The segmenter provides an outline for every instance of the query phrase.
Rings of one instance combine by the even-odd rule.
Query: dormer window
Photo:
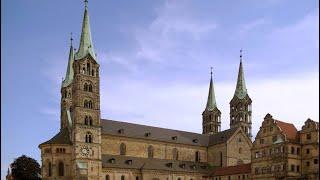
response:
[[[196,165],[192,165],[190,166],[192,169],[196,169]]]
[[[180,164],[180,168],[185,168],[185,164]]]
[[[110,158],[112,159],[109,159],[109,162],[113,164],[115,163],[115,159],[114,158]]]
[[[177,136],[173,136],[172,139],[173,140],[177,140]]]
[[[173,163],[167,163],[166,166],[172,168]]]
[[[145,137],[149,137],[151,134],[152,133],[149,132],[145,133]]]
[[[124,133],[124,129],[119,129],[118,132],[119,134],[123,134]]]
[[[197,143],[198,141],[198,139],[193,139],[193,143]]]
[[[128,160],[125,162],[129,165],[133,164],[132,163],[132,160]]]

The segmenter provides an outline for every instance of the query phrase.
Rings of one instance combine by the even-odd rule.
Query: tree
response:
[[[14,179],[17,180],[26,180],[24,179],[33,180],[40,180],[40,174],[41,170],[40,166],[37,161],[32,158],[23,155],[15,159],[15,160],[11,165],[11,173]]]

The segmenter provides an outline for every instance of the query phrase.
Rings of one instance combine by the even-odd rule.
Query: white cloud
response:
[[[108,118],[117,120],[162,127],[201,133],[202,126],[201,114],[205,106],[208,90],[208,84],[177,84],[172,86],[160,85],[156,83],[146,83],[130,81],[117,82],[119,83],[113,86],[106,84],[101,92],[107,92],[101,96],[101,106],[102,118]],[[288,122],[294,123],[299,130],[304,122],[308,117],[318,121],[319,111],[318,76],[314,74],[304,74],[303,76],[287,78],[272,79],[253,82],[247,81],[247,87],[250,95],[253,101],[253,135],[257,132],[265,115],[270,112],[276,119]],[[235,82],[215,83],[217,103],[222,113],[222,129],[227,129],[229,126],[229,102],[234,94]]]
[[[178,59],[185,59],[184,56],[188,56],[188,51],[182,51],[186,46],[188,50],[195,48],[195,42],[209,35],[212,31],[216,29],[218,25],[211,19],[206,16],[203,17],[194,12],[193,8],[185,1],[166,1],[163,7],[159,8],[157,12],[157,16],[149,26],[143,29],[137,29],[135,33],[136,39],[139,45],[139,50],[136,54],[136,58],[142,58],[157,62],[165,62],[169,59],[177,60]]]

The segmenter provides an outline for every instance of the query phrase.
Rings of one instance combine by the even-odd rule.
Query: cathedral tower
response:
[[[73,79],[72,94],[72,107],[70,108],[71,116],[73,120],[72,134],[73,150],[73,170],[75,179],[99,179],[102,171],[101,160],[101,137],[100,114],[100,93],[99,70],[99,66],[94,50],[91,35],[88,11],[87,2],[85,0],[85,8],[83,20],[82,29],[79,48],[74,57],[73,70],[74,75]]]
[[[233,97],[231,101],[230,102],[230,128],[237,127],[242,127],[245,133],[250,137],[252,136],[251,133],[251,117],[252,113],[251,106],[252,101],[248,94],[246,87],[242,62],[242,50],[240,50],[240,63],[239,67],[237,83],[235,92]]]
[[[212,76],[212,67],[211,69],[211,76],[209,90],[206,108],[205,109],[202,114],[203,121],[202,126],[203,124],[203,134],[213,134],[217,133],[221,131],[221,113],[219,109],[217,107],[216,103],[214,90]]]
[[[74,51],[72,43],[72,37],[70,38],[71,42],[67,69],[65,78],[62,82],[61,91],[61,111],[60,115],[61,121],[61,127],[60,129],[68,128],[69,131],[71,131],[71,124],[72,126],[71,116],[70,112],[72,104],[72,84],[74,73],[73,69],[74,57]]]

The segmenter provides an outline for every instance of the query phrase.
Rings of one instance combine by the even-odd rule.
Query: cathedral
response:
[[[241,55],[235,92],[230,102],[230,128],[225,130],[221,131],[221,113],[216,102],[212,74],[210,79],[207,103],[202,115],[202,124],[203,130],[202,134],[142,125],[101,118],[100,107],[100,86],[99,61],[95,53],[91,35],[87,1],[85,5],[79,49],[75,50],[71,41],[66,75],[61,85],[61,98],[60,131],[49,140],[40,144],[42,169],[41,174],[44,180],[58,179],[105,180],[202,180],[213,179],[214,173],[231,172],[236,171],[241,174],[241,179],[250,179],[251,150],[252,146],[251,136],[252,109],[251,105],[252,101],[246,88],[242,59]],[[217,167],[220,171],[216,171]]]

